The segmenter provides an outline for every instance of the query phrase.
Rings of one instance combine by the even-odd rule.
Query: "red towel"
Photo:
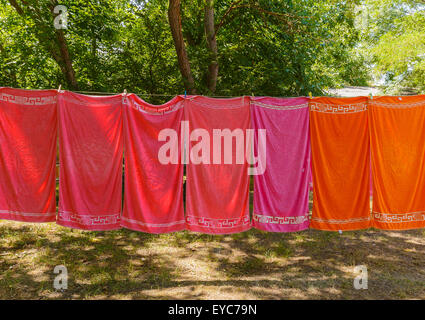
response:
[[[56,217],[55,182],[55,169],[57,130],[57,112],[56,105],[57,91],[53,90],[34,91],[5,88],[0,88],[0,219],[6,219],[29,222],[48,222],[55,221]]]
[[[245,155],[245,143],[246,131],[250,125],[249,99],[243,97],[228,99],[218,99],[196,96],[186,101],[185,108],[185,117],[189,122],[189,148],[189,163],[187,167],[186,212],[187,229],[200,232],[218,234],[241,232],[250,228],[248,194],[249,196],[249,186],[248,165]],[[233,138],[231,150],[223,147],[223,139],[221,139],[222,150],[214,152],[213,129],[228,129],[232,132],[236,130],[243,133],[243,137],[236,144],[237,139]]]
[[[183,230],[185,226],[183,203],[183,165],[181,161],[180,134],[181,123],[184,114],[182,97],[176,97],[164,105],[156,106],[147,103],[131,93],[126,100],[124,107],[125,155],[125,190],[124,209],[121,224],[124,227],[134,230],[152,233],[165,233]]]
[[[90,230],[107,230],[120,228],[121,203],[122,195],[122,154],[123,150],[122,127],[122,95],[102,97],[81,95],[69,92],[65,92],[58,95],[59,114],[60,178],[58,224],[69,227]]]

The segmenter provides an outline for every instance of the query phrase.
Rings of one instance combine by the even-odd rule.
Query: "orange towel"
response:
[[[425,228],[425,95],[421,96],[389,97],[381,97],[373,98],[370,102],[369,115],[370,123],[374,195],[373,202],[373,226],[380,229],[398,230],[420,228]]]
[[[310,104],[310,121],[312,156],[313,190],[313,210],[311,224],[312,228],[323,230],[353,230],[369,228],[371,223],[369,193],[370,173],[370,156],[368,122],[367,103],[368,99],[364,97],[348,98],[331,98],[323,97],[311,99]]]

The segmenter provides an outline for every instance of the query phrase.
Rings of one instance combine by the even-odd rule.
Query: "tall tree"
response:
[[[9,2],[15,9],[18,14],[24,19],[30,19],[35,27],[34,32],[40,43],[57,63],[61,70],[65,78],[70,89],[78,89],[78,84],[68,46],[63,30],[54,28],[54,9],[58,2],[54,0],[46,1],[34,1],[30,4],[23,0],[9,0]]]

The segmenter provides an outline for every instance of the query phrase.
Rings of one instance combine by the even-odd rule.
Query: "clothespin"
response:
[[[62,91],[61,90],[61,83],[58,88],[58,92]]]
[[[185,89],[184,98],[188,97],[187,96],[187,93]]]
[[[312,93],[311,92],[307,93],[309,94],[309,98],[312,99]]]
[[[368,95],[370,95],[370,99],[373,100],[373,96],[372,92]]]
[[[342,230],[337,231],[340,233],[338,234],[342,234]]]
[[[123,105],[127,105],[127,91],[125,88],[122,95],[122,101]]]

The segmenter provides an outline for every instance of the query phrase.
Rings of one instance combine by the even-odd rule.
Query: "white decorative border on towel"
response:
[[[425,221],[425,211],[412,212],[408,213],[385,213],[375,212],[374,210],[373,215],[375,220],[382,223],[400,223],[417,222],[421,222]]]
[[[224,106],[220,106],[216,104],[212,104],[200,102],[196,101],[196,97],[189,98],[188,100],[200,106],[209,108],[214,109],[236,109],[245,107],[249,104],[245,104],[244,101],[245,97],[242,96],[240,102],[235,101],[235,102],[231,104]],[[226,99],[222,99],[222,101],[226,101]]]
[[[55,104],[57,100],[57,98],[55,95],[43,97],[29,97],[19,96],[2,93],[0,93],[0,101],[17,104],[29,106],[38,106]]]
[[[189,225],[193,225],[201,227],[218,228],[232,228],[237,227],[243,225],[249,225],[250,221],[249,216],[245,216],[241,218],[229,219],[214,219],[201,217],[191,216],[186,216],[186,223]]]
[[[311,111],[324,113],[339,114],[354,113],[367,111],[367,104],[365,101],[364,103],[350,104],[344,105],[326,104],[314,102],[310,102],[310,109]]]
[[[46,217],[44,218],[54,217],[56,216],[56,212],[38,213],[29,213],[17,211],[7,210],[0,210],[0,214],[8,214],[16,216],[29,217]]]
[[[388,108],[399,109],[409,108],[420,107],[422,106],[425,107],[425,98],[423,101],[419,101],[414,103],[401,103],[403,102],[397,103],[385,103],[371,100],[370,103],[371,106],[378,107]]]
[[[183,108],[183,102],[185,101],[180,101],[167,107],[161,107],[158,111],[157,109],[156,111],[154,107],[146,107],[136,102],[132,103],[130,103],[131,108],[132,108],[144,113],[154,115],[161,115],[171,113]]]
[[[119,223],[120,219],[121,213],[117,213],[113,214],[105,215],[92,216],[79,214],[67,211],[60,210],[58,213],[58,221],[70,222],[85,226],[109,225],[113,225]]]
[[[256,101],[251,101],[250,104],[253,105],[266,108],[278,110],[291,110],[307,108],[309,104],[308,103],[308,102],[303,104],[297,105],[291,105],[293,106],[287,105],[283,106],[277,105],[272,105],[266,104]]]
[[[85,96],[81,95],[81,97],[72,95],[69,95],[65,97],[61,97],[61,105],[69,107],[67,103],[71,103],[79,107],[84,106],[84,107],[97,108],[109,107],[112,108],[121,108],[122,104],[122,99],[118,101],[118,96],[116,95],[112,96],[108,95],[102,96]],[[105,98],[100,101],[95,98]],[[112,100],[116,98],[116,101]],[[109,102],[108,100],[109,97]]]
[[[291,225],[295,225],[302,224],[308,221],[309,221],[309,215],[308,213],[304,215],[300,216],[279,217],[262,215],[254,213],[253,218],[253,220],[257,221],[259,223],[278,224],[285,225],[289,224]]]
[[[343,224],[361,222],[370,221],[371,219],[371,217],[369,215],[368,217],[364,217],[348,219],[325,219],[314,217],[312,217],[312,220],[320,223],[339,224]]]
[[[143,226],[154,227],[160,228],[161,227],[170,227],[176,225],[184,224],[185,222],[185,220],[181,220],[168,223],[160,224],[147,223],[131,219],[130,219],[123,216],[120,218],[124,221],[135,224]]]

